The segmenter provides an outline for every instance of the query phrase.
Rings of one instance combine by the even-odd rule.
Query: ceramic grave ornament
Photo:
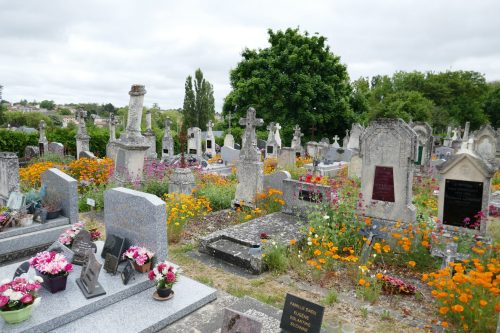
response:
[[[165,127],[165,131],[162,140],[162,160],[165,161],[166,159],[170,159],[173,158],[174,154],[174,141],[171,133],[171,129],[170,127],[172,123],[172,121],[170,118],[166,118],[164,123]]]
[[[412,202],[413,169],[416,153],[417,135],[402,119],[377,119],[370,124],[361,137],[360,157],[362,158],[361,191],[365,215],[384,221],[395,221],[399,220],[403,223],[414,223],[416,219],[416,210]]]
[[[263,188],[263,164],[260,159],[260,153],[256,147],[256,127],[263,125],[263,120],[259,118],[256,118],[256,112],[254,108],[248,108],[246,118],[240,118],[239,124],[245,126],[245,131],[244,135],[245,139],[239,156],[239,160],[237,164],[237,174],[238,182],[236,190],[235,198],[233,201],[233,205],[244,205],[253,207],[255,204],[255,197],[258,192],[262,192]]]
[[[205,153],[211,157],[213,157],[216,155],[215,140],[214,134],[212,129],[214,125],[211,119],[206,125],[207,126],[206,141],[205,139],[206,148]]]

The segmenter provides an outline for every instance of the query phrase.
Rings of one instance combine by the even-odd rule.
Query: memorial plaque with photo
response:
[[[118,258],[110,253],[108,253],[107,252],[105,261],[104,266],[105,271],[111,274],[116,274],[118,268],[119,262]]]
[[[211,140],[207,140],[206,143],[206,147],[207,149],[212,148],[212,141]]]
[[[390,202],[395,202],[394,185],[393,168],[391,167],[376,166],[373,185],[372,200],[376,200]]]
[[[127,285],[130,280],[134,274],[134,268],[131,262],[129,261],[127,261],[127,263],[124,268],[121,274],[122,281],[124,285]]]
[[[99,274],[102,266],[97,260],[93,252],[89,251],[87,257],[87,261],[82,269],[80,278],[76,279],[76,282],[79,287],[84,295],[87,299],[107,294],[103,288],[98,281]]]
[[[445,188],[443,214],[443,224],[448,225],[457,226],[461,227],[474,228],[474,216],[482,210],[483,182],[476,182],[450,179],[446,179]],[[467,224],[464,222],[466,218],[470,218],[470,223]]]
[[[287,293],[284,308],[280,324],[280,327],[287,332],[294,333],[320,333],[324,311],[324,307]]]
[[[262,323],[257,320],[258,319],[243,313],[226,308],[224,310],[223,325],[222,323],[221,333],[260,333],[262,329]]]
[[[268,154],[272,154],[273,152],[273,146],[267,146],[267,152]]]
[[[83,265],[87,259],[86,258],[87,251],[91,250],[92,252],[96,252],[97,249],[95,244],[92,242],[90,233],[86,230],[81,230],[75,237],[72,247],[72,251],[74,252],[73,263],[77,265]]]
[[[56,241],[46,250],[49,251],[54,251],[58,253],[62,253],[64,255],[68,262],[72,263],[74,256],[74,252],[63,244],[58,241]]]
[[[24,262],[16,269],[16,270],[13,276],[13,278],[19,277],[23,274],[27,273],[29,271],[30,265],[28,261]]]
[[[121,257],[124,251],[125,251],[126,241],[125,239],[112,234],[108,235],[107,235],[103,250],[101,254],[102,258],[106,258],[107,253],[109,253],[113,255],[118,258],[119,262],[121,259]]]

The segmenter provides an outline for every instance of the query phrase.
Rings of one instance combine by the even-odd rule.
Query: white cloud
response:
[[[13,101],[21,99],[53,99],[57,102],[110,102],[118,106],[127,104],[130,85],[134,83],[144,83],[148,92],[145,99],[146,106],[156,102],[165,108],[182,106],[185,78],[200,67],[215,89],[216,106],[219,112],[224,98],[230,90],[229,72],[241,59],[241,51],[245,48],[262,48],[267,46],[267,29],[299,28],[326,36],[333,52],[347,65],[351,78],[381,74],[390,74],[397,70],[475,70],[486,75],[487,80],[500,80],[500,21],[496,16],[500,9],[500,2],[495,0],[471,1],[393,0],[379,1],[343,0],[339,1],[315,0],[246,1],[240,2],[225,0],[176,2],[172,1],[90,0],[18,1],[0,0],[0,84],[4,85],[4,98]]]

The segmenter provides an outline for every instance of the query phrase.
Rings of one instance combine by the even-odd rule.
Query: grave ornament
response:
[[[106,294],[106,292],[103,288],[98,281],[99,274],[102,266],[97,260],[93,252],[90,250],[86,253],[87,260],[82,268],[80,278],[76,278],[76,282],[79,287],[84,295],[87,299],[99,296]]]
[[[28,261],[25,262],[23,262],[20,266],[19,265],[15,272],[13,276],[13,279],[17,278],[26,273],[29,271],[30,265]]]
[[[77,265],[82,265],[87,261],[86,256],[89,250],[94,253],[98,250],[96,246],[93,242],[90,234],[87,230],[83,229],[75,236],[75,238],[72,245],[72,249],[74,253],[73,263]]]

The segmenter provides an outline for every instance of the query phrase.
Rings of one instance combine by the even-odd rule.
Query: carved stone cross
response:
[[[213,124],[212,120],[209,120],[209,121],[206,126],[207,126],[207,129],[208,131],[212,129],[214,124]]]
[[[245,139],[244,144],[242,148],[242,152],[244,155],[244,159],[254,160],[258,160],[258,156],[256,146],[257,145],[256,138],[256,127],[261,127],[264,123],[263,119],[259,118],[256,118],[256,113],[255,109],[250,107],[247,111],[246,118],[239,118],[239,124],[246,127],[244,135]]]

